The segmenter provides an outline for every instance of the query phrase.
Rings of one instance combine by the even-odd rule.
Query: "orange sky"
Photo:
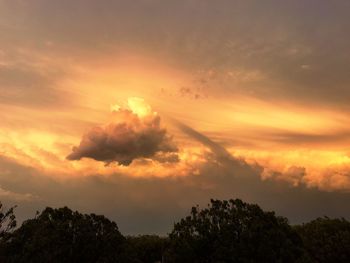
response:
[[[344,30],[349,24],[346,2],[330,4],[326,1],[288,1],[283,5],[277,1],[269,1],[263,5],[257,0],[249,6],[245,1],[215,3],[211,1],[140,1],[140,6],[122,1],[65,1],[61,2],[37,0],[31,2],[0,0],[0,162],[0,196],[12,202],[32,202],[34,207],[60,203],[60,192],[50,196],[45,185],[58,184],[63,193],[75,182],[88,182],[85,191],[93,193],[96,204],[105,200],[95,188],[94,180],[103,180],[112,189],[118,174],[128,189],[123,197],[139,206],[146,190],[135,191],[130,185],[139,180],[155,180],[156,184],[163,184],[158,197],[162,199],[165,191],[174,180],[182,185],[166,193],[177,208],[187,205],[193,200],[201,201],[213,195],[230,195],[220,178],[205,177],[210,173],[229,177],[231,173],[244,175],[253,174],[259,178],[254,191],[249,188],[253,183],[249,181],[240,193],[255,202],[261,201],[273,208],[284,204],[262,198],[258,193],[266,191],[259,184],[276,184],[276,193],[307,189],[310,193],[348,196],[350,189],[350,111],[348,104],[350,97],[348,68],[350,64],[349,49],[350,39]],[[178,194],[188,187],[195,187],[195,194],[181,201]],[[78,208],[91,209],[83,199],[74,203],[72,199],[66,199]],[[342,212],[332,202],[328,211]],[[23,180],[22,169],[31,175]],[[73,158],[66,158],[74,152],[73,147],[78,147]],[[43,188],[39,188],[38,178],[45,183]],[[115,190],[106,190],[106,194],[112,194]],[[102,136],[107,142],[100,143]]]
[[[109,121],[111,106],[117,104],[126,107],[128,98],[137,97],[141,98],[161,116],[163,125],[178,143],[184,163],[195,157],[191,156],[192,151],[197,152],[202,146],[178,131],[167,119],[170,117],[187,124],[226,147],[234,155],[262,165],[268,171],[283,173],[278,179],[293,180],[289,178],[288,169],[295,166],[305,168],[306,174],[296,182],[329,190],[350,190],[350,178],[346,175],[350,160],[347,149],[349,126],[348,115],[343,112],[324,107],[311,108],[286,101],[277,101],[271,103],[252,97],[237,95],[225,98],[202,94],[197,90],[199,98],[193,97],[190,89],[184,93],[181,88],[191,84],[191,76],[186,72],[170,66],[149,57],[134,54],[116,58],[104,58],[84,64],[70,64],[70,78],[63,78],[56,84],[59,91],[68,89],[72,96],[68,98],[67,105],[44,109],[30,109],[12,105],[1,106],[5,109],[1,111],[2,118],[0,139],[4,155],[39,169],[49,170],[53,176],[87,175],[92,171],[104,174],[110,174],[120,169],[135,176],[174,176],[187,174],[181,170],[189,168],[181,163],[177,165],[178,172],[170,174],[168,167],[153,163],[140,169],[136,163],[128,169],[117,167],[104,167],[103,163],[89,160],[73,163],[65,159],[72,147],[78,143],[83,132],[94,126],[104,124]],[[56,64],[60,61],[53,58],[46,58],[42,67],[51,67],[52,60]],[[333,170],[338,175],[329,177]]]

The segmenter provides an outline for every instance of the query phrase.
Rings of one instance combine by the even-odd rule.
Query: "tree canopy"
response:
[[[10,207],[12,208],[6,210],[3,206],[3,205],[0,201],[0,240],[4,238],[5,235],[9,233],[15,228],[17,224],[14,213],[14,207]]]
[[[245,203],[238,199],[234,200],[229,201],[211,200],[211,204],[207,208],[200,210],[198,206],[192,208],[191,215],[183,219],[178,223],[175,224],[174,229],[170,235],[171,245],[171,254],[176,262],[270,262],[294,262],[302,255],[302,241],[295,231],[290,227],[286,218],[278,217],[272,212],[265,212],[257,205],[249,204]]]
[[[43,262],[62,263],[78,262],[97,263],[153,263],[157,262],[168,263],[263,263],[315,263],[350,262],[350,222],[345,219],[320,218],[299,226],[291,226],[286,218],[277,216],[272,212],[263,211],[257,204],[248,204],[238,199],[232,200],[212,200],[208,206],[202,209],[198,206],[192,208],[190,214],[174,224],[174,228],[168,236],[162,237],[155,235],[131,236],[124,237],[119,231],[117,224],[101,215],[89,214],[82,214],[65,207],[56,209],[48,207],[31,219],[24,221],[21,226],[15,229],[16,221],[13,208],[7,210],[0,204],[0,262],[9,263],[39,263]]]
[[[20,228],[15,231],[8,239],[5,246],[5,257],[8,262],[107,262],[123,262],[121,256],[122,248],[125,242],[125,238],[121,235],[116,224],[103,216],[99,216],[94,214],[88,215],[73,211],[66,207],[57,209],[47,208],[40,214],[36,218],[25,221]]]
[[[310,257],[314,262],[323,263],[333,262],[342,263],[350,263],[350,222],[344,219],[331,219],[327,217],[319,218],[308,223],[296,227],[297,230],[303,241],[305,249]]]
[[[144,235],[140,236],[131,236],[127,237],[128,247],[128,257],[134,259],[134,263],[149,263],[160,262],[164,259],[164,255],[168,246],[169,241],[167,237],[160,237],[156,235]]]

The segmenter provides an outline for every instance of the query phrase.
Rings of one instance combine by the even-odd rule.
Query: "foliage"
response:
[[[296,229],[302,238],[305,248],[313,262],[324,263],[329,262],[346,263],[350,262],[350,222],[344,219],[332,219],[325,217],[323,218],[319,218],[308,223],[296,227]]]
[[[16,223],[13,208],[5,210],[0,202],[0,262],[9,263],[34,263],[48,262],[57,263],[62,262],[107,263],[111,262],[122,263],[153,263],[157,262],[168,263],[272,263],[315,263],[334,262],[341,263],[350,262],[350,222],[344,219],[319,218],[303,225],[291,227],[286,218],[276,216],[273,212],[265,212],[258,205],[244,203],[240,199],[224,201],[214,200],[204,209],[193,207],[189,216],[185,217],[175,224],[173,230],[168,237],[161,237],[154,235],[133,236],[123,237],[116,224],[103,216],[92,214],[88,215],[73,211],[66,207],[57,209],[47,208],[32,219],[26,221],[15,231]]]
[[[140,236],[131,236],[127,237],[128,247],[128,253],[129,257],[133,258],[137,263],[148,263],[161,262],[166,249],[168,243],[168,239],[164,237],[160,237],[155,235],[144,235]]]
[[[25,221],[20,228],[16,230],[3,246],[3,255],[7,262],[87,262],[126,262],[120,257],[126,239],[119,232],[116,223],[110,221],[103,216],[80,214],[65,207],[58,209],[46,208],[43,212],[33,219]]]
[[[7,210],[5,210],[1,202],[0,203],[0,240],[2,239],[16,227],[16,221],[14,213],[14,208],[16,207],[13,207]]]
[[[179,223],[175,224],[174,229],[170,235],[171,245],[170,253],[168,262],[180,262],[184,263],[191,262],[260,262],[294,262],[302,256],[302,245],[301,240],[297,234],[289,225],[287,219],[280,217],[276,217],[273,212],[265,212],[256,205],[247,204],[238,199],[226,201],[211,200],[211,204],[206,209],[200,210],[198,206],[192,208],[191,215],[181,220]]]

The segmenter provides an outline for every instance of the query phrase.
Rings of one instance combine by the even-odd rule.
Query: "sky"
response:
[[[0,199],[5,206],[17,205],[16,214],[20,221],[31,217],[47,206],[57,207],[66,206],[81,212],[103,214],[115,221],[124,234],[169,233],[175,221],[188,214],[193,205],[206,205],[211,198],[225,199],[240,198],[287,217],[294,225],[322,216],[350,218],[350,106],[350,37],[348,33],[350,2],[345,0],[328,1],[226,0],[139,0],[135,1],[103,0],[0,0]]]

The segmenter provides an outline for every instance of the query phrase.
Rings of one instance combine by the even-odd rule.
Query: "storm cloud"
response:
[[[78,147],[74,147],[72,153],[67,156],[67,160],[79,160],[82,158],[91,158],[98,161],[102,161],[108,164],[114,162],[118,162],[118,164],[128,166],[134,159],[141,158],[153,158],[158,161],[174,160],[174,157],[169,159],[169,153],[173,153],[178,150],[165,129],[160,126],[160,118],[158,114],[151,112],[144,116],[140,116],[132,111],[127,109],[119,109],[113,112],[113,117],[114,121],[102,127],[95,127],[88,131],[83,137]],[[162,158],[162,154],[167,156]]]

